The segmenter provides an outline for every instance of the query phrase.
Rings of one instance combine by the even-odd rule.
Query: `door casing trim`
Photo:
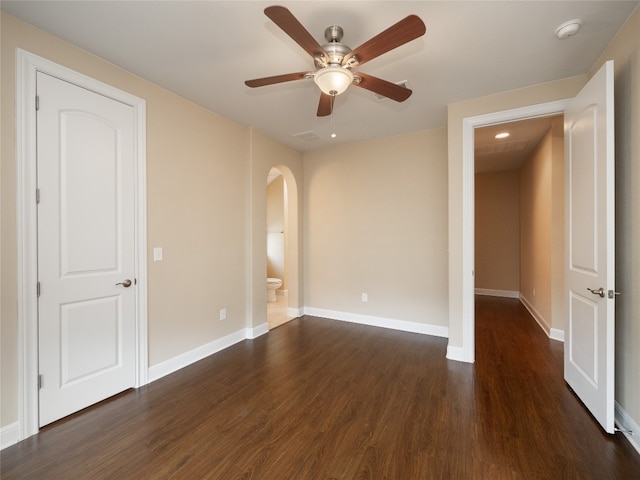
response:
[[[21,49],[16,50],[16,158],[17,243],[18,383],[18,409],[19,441],[38,433],[38,328],[36,287],[37,281],[37,213],[35,195],[37,186],[36,175],[36,73],[42,72],[132,106],[134,113],[135,169],[135,273],[137,281],[136,296],[136,388],[148,383],[147,336],[147,259],[146,204],[146,104],[145,100]]]

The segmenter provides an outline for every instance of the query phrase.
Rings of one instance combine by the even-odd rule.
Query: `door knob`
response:
[[[122,282],[117,283],[114,285],[122,285],[126,288],[130,287],[132,285],[132,281],[130,279],[126,279]]]
[[[605,297],[605,291],[603,287],[598,288],[600,289],[595,290],[587,287],[587,291],[588,289],[592,294],[597,295],[598,295],[603,298]]]

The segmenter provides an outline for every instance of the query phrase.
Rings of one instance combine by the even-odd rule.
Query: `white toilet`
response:
[[[276,290],[282,286],[282,280],[277,278],[267,278],[267,302],[276,302]]]

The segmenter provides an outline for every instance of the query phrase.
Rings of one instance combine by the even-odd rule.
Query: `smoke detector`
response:
[[[578,19],[574,19],[563,23],[556,28],[555,33],[559,39],[564,39],[569,38],[575,35],[579,30],[583,20]]]

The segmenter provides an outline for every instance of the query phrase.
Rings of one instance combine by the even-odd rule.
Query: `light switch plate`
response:
[[[155,262],[164,260],[163,259],[163,251],[162,247],[155,247],[153,250],[153,258]]]

